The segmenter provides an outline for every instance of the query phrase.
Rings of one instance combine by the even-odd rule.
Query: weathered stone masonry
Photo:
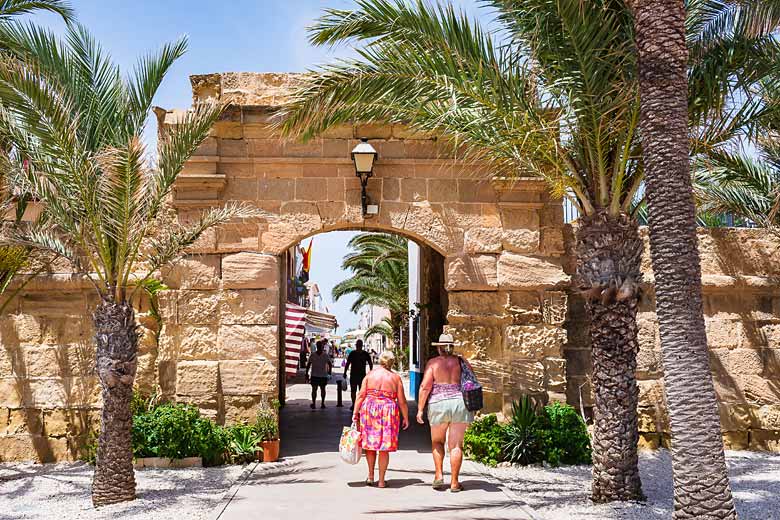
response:
[[[506,409],[522,392],[578,404],[580,385],[587,382],[589,354],[580,301],[567,293],[572,270],[560,200],[551,199],[542,181],[527,178],[511,184],[486,180],[490,172],[478,164],[464,163],[434,136],[417,134],[399,126],[375,124],[343,125],[308,143],[280,139],[270,112],[285,100],[294,75],[228,73],[192,77],[194,100],[217,98],[232,104],[178,181],[173,202],[180,220],[193,219],[202,209],[237,200],[265,210],[265,217],[228,226],[205,236],[186,258],[160,275],[171,290],[160,294],[162,330],[148,314],[148,301],[138,300],[139,320],[145,330],[139,353],[138,385],[147,393],[158,387],[166,397],[196,404],[207,415],[227,424],[251,417],[258,402],[279,394],[280,294],[284,294],[281,255],[290,246],[313,234],[341,229],[385,230],[409,237],[443,257],[447,329],[457,337],[486,386],[486,403],[490,410]],[[36,279],[13,303],[0,324],[0,458],[54,460],[74,457],[87,431],[96,425],[99,391],[92,367],[94,355],[89,314],[95,303],[89,286],[67,274],[67,266],[57,266],[49,276]],[[737,447],[777,448],[780,395],[776,334],[780,321],[776,277],[780,268],[770,264],[779,243],[761,237],[760,232],[720,231],[702,235],[708,331],[728,442]],[[642,351],[640,355],[641,425],[646,445],[666,442],[657,335],[650,284],[640,314]],[[348,153],[360,138],[369,138],[380,154],[368,191],[380,214],[364,221],[360,206],[360,188]],[[176,124],[179,112],[158,110],[160,125]],[[587,383],[582,388],[586,406],[590,405]]]

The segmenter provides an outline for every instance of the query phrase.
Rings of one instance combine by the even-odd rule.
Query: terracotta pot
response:
[[[263,462],[274,462],[278,460],[279,456],[280,444],[280,440],[276,440],[268,441],[262,441],[263,455]]]

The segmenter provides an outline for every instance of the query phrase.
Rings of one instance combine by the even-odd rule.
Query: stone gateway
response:
[[[297,76],[288,74],[223,73],[191,77],[194,101],[219,100],[230,105],[178,180],[172,202],[179,220],[195,219],[203,209],[234,201],[255,205],[264,212],[264,217],[227,226],[205,236],[188,256],[160,275],[170,289],[159,294],[160,321],[155,320],[147,299],[137,301],[141,330],[137,384],[144,393],[159,389],[166,398],[193,403],[219,423],[232,423],[253,417],[261,400],[283,395],[282,332],[286,250],[306,237],[334,230],[387,231],[417,241],[426,260],[428,325],[454,335],[484,384],[486,407],[491,411],[507,410],[522,393],[590,408],[588,336],[580,297],[570,291],[572,229],[564,223],[562,201],[551,197],[541,179],[494,180],[488,167],[459,157],[458,151],[433,135],[418,134],[400,126],[365,122],[338,127],[307,143],[280,138],[274,113],[286,100]],[[54,265],[49,273],[33,281],[17,296],[0,319],[0,460],[62,460],[75,458],[98,419],[99,398],[89,313],[95,303],[84,280],[74,279],[65,265]],[[707,332],[727,447],[780,451],[780,263],[776,262],[780,243],[760,230],[717,229],[700,231]],[[644,296],[638,317],[640,329],[639,367],[641,444],[652,447],[669,444],[649,257],[646,253]],[[363,137],[380,152],[367,193],[379,214],[362,216],[361,191],[349,153]],[[182,112],[156,109],[159,126],[175,125]]]

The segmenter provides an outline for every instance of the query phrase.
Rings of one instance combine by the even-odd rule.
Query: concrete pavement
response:
[[[310,386],[293,384],[288,390],[288,399],[281,415],[282,460],[273,464],[258,464],[239,487],[220,516],[219,520],[243,520],[253,518],[276,520],[325,520],[418,518],[456,520],[533,519],[532,511],[514,500],[512,496],[483,475],[475,464],[468,461],[464,464],[461,479],[466,490],[458,494],[432,490],[433,469],[427,428],[414,424],[406,431],[401,433],[399,451],[391,455],[387,479],[388,488],[382,489],[364,486],[367,471],[365,462],[352,466],[343,463],[338,456],[338,444],[342,428],[350,422],[349,393],[345,393],[344,408],[335,408],[335,386],[328,385],[327,409],[310,410]]]

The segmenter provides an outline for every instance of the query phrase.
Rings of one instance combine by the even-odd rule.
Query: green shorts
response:
[[[474,413],[467,410],[464,400],[460,397],[440,401],[433,403],[429,403],[428,408],[428,418],[431,425],[451,423],[471,423],[474,419]]]

